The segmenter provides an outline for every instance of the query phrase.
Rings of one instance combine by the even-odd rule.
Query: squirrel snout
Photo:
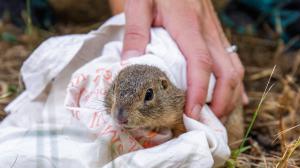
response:
[[[121,107],[122,108],[118,108],[116,112],[116,118],[120,125],[121,124],[127,124],[128,122],[128,114],[126,110],[125,110]]]

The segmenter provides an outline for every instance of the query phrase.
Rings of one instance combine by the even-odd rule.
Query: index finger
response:
[[[185,11],[180,13],[169,12],[168,15],[169,17],[164,20],[168,20],[164,23],[163,23],[165,27],[174,39],[179,46],[180,49],[187,61],[187,82],[188,86],[186,107],[185,111],[187,115],[195,119],[199,119],[199,114],[202,108],[205,103],[211,71],[212,64],[212,60],[209,52],[200,32],[200,28],[198,20],[197,13],[188,9],[182,9],[185,7],[182,3],[182,6],[173,6],[173,10],[180,11]]]
[[[146,47],[150,39],[150,31],[151,23],[153,19],[152,11],[153,9],[153,4],[152,0],[127,0],[125,4],[125,16],[126,18],[125,31],[123,47],[122,55],[122,59],[126,59],[130,57],[138,56],[143,54]]]

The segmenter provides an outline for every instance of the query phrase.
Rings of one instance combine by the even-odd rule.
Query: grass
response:
[[[242,142],[239,148],[235,150],[232,151],[232,153],[231,157],[227,162],[227,167],[232,168],[236,167],[236,161],[239,155],[244,152],[251,148],[250,146],[245,146],[245,144],[248,139],[250,133],[253,128],[254,124],[259,113],[261,109],[262,105],[268,94],[274,85],[273,83],[270,87],[269,87],[271,79],[276,68],[276,65],[275,65],[268,80],[267,84],[264,91],[257,108],[256,109],[252,117],[252,119],[244,137],[243,138]]]
[[[31,16],[31,0],[26,0],[26,33],[29,35],[31,35],[33,31],[33,28]]]
[[[290,158],[295,151],[300,145],[300,135],[299,138],[288,146],[283,155],[278,163],[277,162],[276,168],[283,168],[287,167],[289,158]]]
[[[297,155],[300,156],[299,150],[299,138],[297,141],[299,130],[295,129],[285,136],[279,139],[285,139],[284,148],[279,149],[271,149],[271,151],[267,151],[264,145],[260,143],[256,137],[251,137],[251,146],[245,146],[253,132],[252,127],[255,126],[255,132],[262,136],[270,138],[262,134],[276,135],[278,131],[273,133],[278,127],[276,123],[279,117],[277,115],[279,111],[278,108],[281,108],[282,116],[286,119],[287,112],[289,116],[293,111],[299,115],[299,110],[298,106],[293,106],[288,103],[280,103],[279,100],[284,99],[288,102],[291,102],[288,96],[284,95],[285,92],[280,88],[284,86],[283,79],[287,75],[291,75],[296,80],[290,88],[298,88],[299,85],[297,68],[299,67],[296,59],[292,61],[295,65],[292,73],[285,71],[284,68],[290,67],[291,63],[284,62],[285,58],[292,59],[287,54],[279,51],[286,51],[294,41],[291,41],[282,48],[276,50],[277,40],[270,41],[259,37],[253,37],[241,36],[241,39],[233,33],[232,42],[239,45],[240,58],[247,69],[246,84],[246,88],[248,93],[251,98],[251,102],[262,102],[260,103],[252,104],[245,108],[245,122],[250,123],[247,132],[242,140],[243,144],[232,152],[232,156],[229,161],[233,167],[240,165],[243,163],[252,165],[252,167],[276,167],[283,167],[292,165],[295,159],[295,163],[300,163]],[[32,9],[30,7],[31,0],[26,0],[26,9],[24,12],[23,18],[26,24],[26,29],[24,35],[30,40],[18,38],[21,37],[8,29],[4,29],[9,33],[1,32],[1,38],[4,43],[0,44],[1,52],[0,61],[4,61],[2,67],[0,75],[0,81],[7,83],[6,91],[0,97],[0,107],[4,107],[18,92],[18,79],[14,77],[7,78],[7,76],[18,76],[15,75],[19,68],[10,64],[19,61],[21,65],[22,60],[18,57],[19,53],[12,56],[9,54],[11,49],[3,49],[1,46],[5,46],[7,42],[10,45],[23,45],[26,49],[30,51],[35,47],[31,39],[35,37],[41,41],[51,35],[57,35],[75,33],[84,33],[98,26],[90,27],[80,25],[77,27],[64,25],[61,27],[56,27],[46,34],[41,34],[39,29],[33,26],[31,16]],[[282,74],[274,74],[272,80],[278,81],[271,94],[268,94],[270,99],[264,103],[264,92],[266,78],[270,76],[273,64],[276,64]],[[283,128],[284,132],[296,127],[293,122],[284,120],[283,125],[291,127],[288,130]],[[280,26],[280,20],[276,21],[278,27],[276,29],[277,34],[281,34],[282,30]],[[266,133],[262,131],[264,128],[274,131]],[[292,90],[290,92],[300,95],[300,91]],[[282,141],[277,141],[273,144],[283,144]],[[299,123],[299,118],[295,117],[291,117]],[[299,100],[292,94],[293,100]],[[246,151],[251,148],[251,152],[243,153]],[[258,121],[264,121],[264,123],[256,122]],[[267,106],[272,106],[272,108],[267,108]],[[1,119],[1,109],[0,111],[0,121]],[[284,98],[278,98],[279,95]],[[99,23],[94,24],[99,26]],[[287,108],[292,109],[287,111]],[[291,142],[292,138],[295,141]],[[294,160],[289,158],[293,157]],[[278,60],[273,62],[272,60]],[[3,74],[1,78],[1,73]]]

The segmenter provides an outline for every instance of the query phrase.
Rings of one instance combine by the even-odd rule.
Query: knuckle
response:
[[[198,49],[193,55],[195,56],[187,57],[187,62],[190,64],[194,64],[198,66],[200,65],[200,67],[202,66],[209,67],[209,69],[212,67],[213,63],[213,61],[208,52],[209,51],[206,51],[202,49]]]
[[[210,56],[204,56],[204,54],[208,54],[206,53],[202,54],[201,52],[202,55],[200,56],[194,56],[191,58],[187,58],[187,63],[188,73],[191,74],[195,74],[200,73],[202,75],[210,75],[212,72],[213,62]]]
[[[221,41],[218,39],[221,39],[220,34],[217,28],[213,25],[210,24],[212,23],[206,23],[203,25],[207,25],[202,28],[205,29],[204,37],[206,40],[207,41],[212,44],[215,44],[216,43],[216,39],[217,40]]]
[[[205,100],[207,95],[207,88],[203,87],[197,87],[197,89],[193,89],[192,87],[196,87],[193,85],[196,83],[193,83],[189,80],[187,84],[188,85],[188,89],[190,89],[190,91],[188,93],[188,98],[191,98],[192,93],[195,97],[198,103],[202,106],[205,104]],[[194,94],[195,92],[196,94],[196,95]]]
[[[191,80],[187,80],[187,85],[191,92],[192,89],[193,87],[195,91],[195,84],[196,84],[193,80],[189,79]],[[196,92],[200,94],[198,95],[201,95],[207,92],[207,88],[206,88],[202,86],[201,88],[201,86],[196,88],[197,91]]]
[[[232,68],[232,69],[229,70],[227,74],[226,71],[223,76],[223,78],[224,82],[232,88],[233,88],[237,87],[240,81],[239,75],[237,71],[236,70]]]
[[[237,72],[240,78],[243,79],[245,74],[245,68],[243,67],[241,67],[237,69]]]
[[[238,54],[236,53],[235,52],[233,56],[236,58],[236,62],[235,60],[233,63],[235,66],[237,72],[240,78],[243,79],[245,74],[245,69],[239,58]]]
[[[201,37],[201,33],[200,33],[198,24],[194,22],[190,19],[190,22],[189,20],[185,20],[186,23],[181,23],[183,24],[173,28],[172,27],[173,31],[171,32],[174,39],[179,39],[177,40],[181,41],[188,38],[191,40],[197,40],[197,38]],[[182,31],[184,30],[189,30],[187,31]],[[188,16],[187,18],[189,18]]]
[[[141,26],[137,25],[130,24],[132,25],[126,25],[125,39],[128,40],[143,41],[147,41],[149,37],[145,32],[147,32],[147,30],[142,30],[144,29]]]

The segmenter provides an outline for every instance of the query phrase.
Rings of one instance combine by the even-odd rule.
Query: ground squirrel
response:
[[[185,100],[185,91],[177,88],[168,78],[165,73],[156,67],[147,65],[130,65],[119,72],[119,73],[111,85],[105,98],[105,105],[107,112],[111,114],[115,121],[119,123],[123,128],[128,129],[142,128],[154,130],[158,130],[162,128],[169,128],[172,130],[174,137],[178,136],[186,131],[183,122],[183,115]]]

